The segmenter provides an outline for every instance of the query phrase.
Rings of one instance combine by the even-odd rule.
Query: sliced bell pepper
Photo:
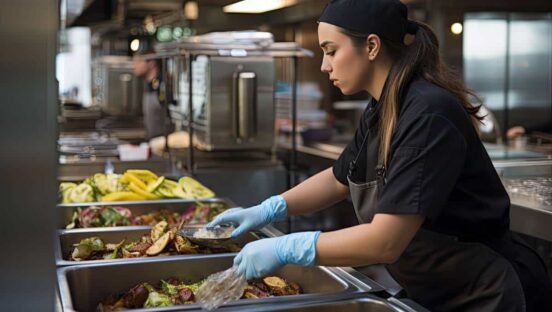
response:
[[[126,170],[126,173],[130,173],[144,181],[154,181],[158,179],[158,177],[156,174],[149,170],[141,169],[128,169],[130,170]]]
[[[108,194],[102,197],[102,202],[115,201],[129,201],[142,200],[146,199],[146,198],[136,193],[132,192],[124,191],[126,192],[116,192]]]
[[[158,178],[153,182],[149,183],[147,186],[147,191],[151,193],[152,193],[159,188],[164,181],[166,177],[162,176]]]
[[[137,186],[143,190],[147,190],[147,185],[139,178],[133,174],[126,171],[122,178],[126,183],[133,183]]]
[[[193,198],[208,198],[216,196],[213,191],[206,187],[196,180],[190,177],[186,176],[179,179],[179,183],[187,194],[192,194]]]
[[[146,191],[138,186],[133,182],[132,181],[129,185],[129,189],[139,195],[145,198],[146,199],[159,199],[159,197],[147,191]]]

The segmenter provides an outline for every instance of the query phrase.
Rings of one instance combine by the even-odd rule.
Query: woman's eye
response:
[[[326,54],[324,55],[333,56],[335,53],[335,51],[329,51],[324,53]]]

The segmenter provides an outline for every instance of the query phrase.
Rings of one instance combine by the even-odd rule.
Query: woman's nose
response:
[[[324,73],[330,73],[331,71],[331,67],[329,63],[326,58],[325,56],[322,61],[321,67],[321,71]]]

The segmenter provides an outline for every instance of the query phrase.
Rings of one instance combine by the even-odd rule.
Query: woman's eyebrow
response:
[[[321,48],[325,48],[328,44],[332,44],[334,42],[330,41],[326,40],[327,41],[323,41],[320,45]]]

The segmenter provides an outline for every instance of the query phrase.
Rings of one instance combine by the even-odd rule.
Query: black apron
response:
[[[409,298],[434,311],[552,311],[552,307],[548,298],[552,293],[545,293],[551,288],[544,264],[536,253],[513,234],[509,232],[500,237],[483,241],[463,241],[458,238],[420,228],[397,262],[385,266],[389,273],[403,288]],[[375,170],[375,180],[362,183],[356,183],[350,179],[356,166],[359,154],[350,164],[348,178],[350,193],[359,223],[371,223],[376,211],[378,194],[385,182],[385,168],[379,158]],[[374,159],[379,155],[377,150],[378,144],[372,144],[367,147],[366,157]],[[370,133],[368,130],[361,147],[361,151]],[[525,296],[529,299],[526,306]]]

